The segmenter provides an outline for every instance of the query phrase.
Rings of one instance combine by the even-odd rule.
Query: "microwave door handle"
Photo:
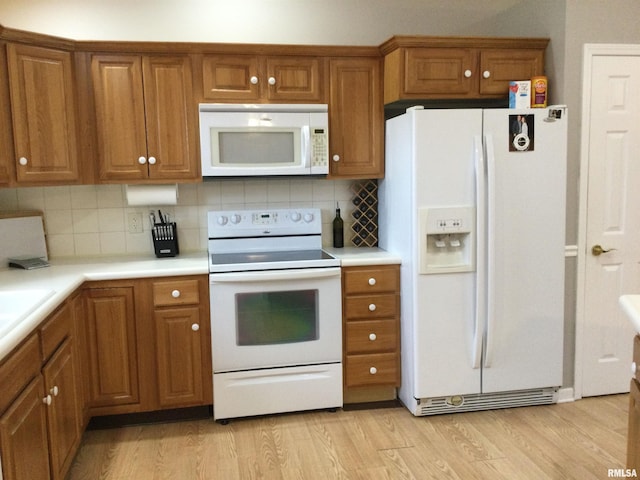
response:
[[[301,136],[302,158],[302,167],[306,169],[311,169],[311,144],[310,139],[311,131],[309,126],[303,126],[301,130]]]

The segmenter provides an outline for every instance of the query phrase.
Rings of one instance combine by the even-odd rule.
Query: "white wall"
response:
[[[321,44],[356,45],[378,45],[394,34],[472,35],[486,34],[484,22],[503,11],[526,0],[485,0],[478,2],[462,0],[180,0],[3,0],[0,4],[0,24],[9,27],[45,33],[82,40],[127,40]]]

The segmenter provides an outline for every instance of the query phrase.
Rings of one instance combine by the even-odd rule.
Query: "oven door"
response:
[[[210,275],[210,294],[213,367],[215,373],[277,367],[341,362],[342,351],[341,272],[339,267],[248,272],[215,273]]]

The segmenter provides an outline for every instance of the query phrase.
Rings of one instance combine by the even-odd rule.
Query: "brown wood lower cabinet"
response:
[[[45,480],[49,478],[49,462],[46,417],[46,406],[43,402],[44,394],[44,384],[41,376],[36,376],[21,394],[13,403],[10,408],[0,419],[0,444],[2,452],[2,467],[4,480]]]
[[[207,405],[212,403],[212,386],[207,276],[187,276],[88,283],[86,288],[87,314],[87,343],[91,392],[89,398],[90,414],[95,415],[142,412],[173,408]]]
[[[638,376],[640,364],[640,335],[634,336],[633,353],[633,359],[634,375],[631,379],[629,401],[628,433],[627,442],[627,468],[640,470],[640,385],[638,381]]]
[[[2,479],[7,480],[56,480],[64,478],[72,462],[80,442],[83,423],[76,350],[74,346],[74,310],[71,301],[65,303],[44,322],[42,326],[2,362],[0,366],[0,428],[0,450],[2,454]]]
[[[139,401],[136,325],[133,284],[119,285],[106,284],[102,287],[90,288],[86,291],[87,312],[86,339],[89,362],[89,406],[93,409],[99,407],[110,407],[118,405],[137,405]]]
[[[362,387],[398,387],[400,382],[399,303],[399,265],[379,265],[377,266],[347,267],[343,268],[343,304],[344,384],[346,393]]]

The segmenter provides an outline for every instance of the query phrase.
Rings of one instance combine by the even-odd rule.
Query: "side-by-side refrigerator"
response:
[[[425,109],[417,106],[386,122],[386,172],[379,188],[380,247],[401,256],[401,331],[402,381],[398,397],[414,415],[422,415],[554,403],[562,384],[563,340],[567,113],[563,105],[544,109]]]

